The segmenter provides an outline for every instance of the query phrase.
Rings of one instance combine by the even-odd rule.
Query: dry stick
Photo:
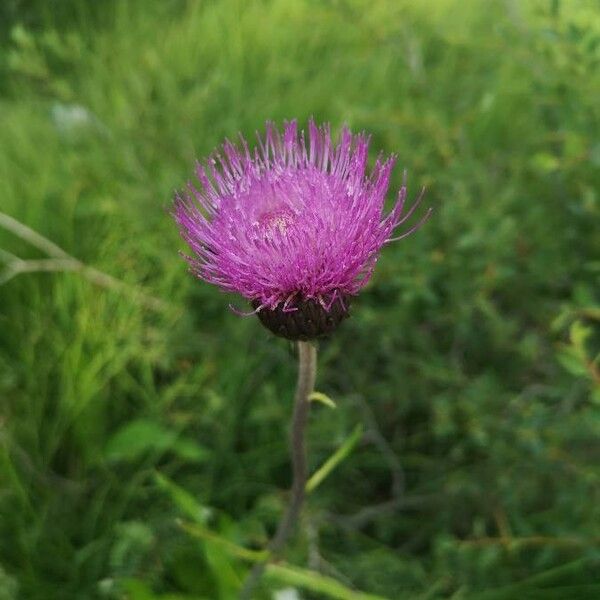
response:
[[[462,546],[478,547],[479,546],[490,546],[499,545],[507,548],[514,547],[551,546],[576,546],[597,545],[600,541],[600,537],[583,538],[569,537],[562,538],[549,536],[537,535],[519,538],[507,536],[505,537],[485,537],[472,539],[460,540],[457,543]]]
[[[260,579],[268,562],[279,555],[294,527],[298,519],[305,496],[305,490],[308,471],[307,467],[305,441],[305,432],[310,406],[309,394],[313,393],[316,375],[316,347],[309,342],[298,341],[298,351],[299,369],[294,404],[290,444],[292,461],[293,479],[290,502],[274,536],[267,546],[269,557],[266,561],[256,564],[251,571],[246,580],[240,594],[240,600],[251,600],[253,591]]]
[[[372,409],[365,399],[361,396],[359,401],[369,428],[368,432],[371,436],[373,442],[384,456],[389,466],[392,479],[392,496],[394,501],[399,502],[404,495],[405,487],[405,476],[403,468],[397,455],[381,431],[378,424]]]
[[[392,498],[381,503],[363,508],[353,515],[345,516],[334,515],[326,513],[328,520],[335,522],[347,529],[359,529],[372,520],[386,513],[405,507],[420,503],[424,497],[420,496],[409,498],[405,497],[405,474],[397,455],[382,433],[371,408],[363,397],[358,398],[368,429],[363,439],[371,441],[383,455],[389,466],[392,480]]]
[[[123,293],[130,294],[143,305],[153,310],[160,311],[166,310],[168,306],[164,301],[149,295],[139,289],[94,268],[89,266],[70,255],[57,245],[32,229],[7,214],[0,212],[0,226],[52,257],[48,259],[32,260],[24,260],[0,249],[0,257],[7,265],[5,273],[0,275],[0,285],[22,273],[70,271],[79,273],[94,284]]]
[[[73,258],[61,248],[46,238],[27,226],[6,214],[0,211],[0,226],[10,231],[22,239],[54,258]]]

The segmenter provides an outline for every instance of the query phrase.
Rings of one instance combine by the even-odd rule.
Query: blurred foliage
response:
[[[0,4],[0,209],[47,237],[78,259],[170,303],[167,311],[148,310],[125,293],[98,287],[76,273],[21,273],[0,287],[0,598],[33,600],[129,597],[136,600],[233,599],[250,562],[230,550],[263,548],[283,508],[289,475],[285,435],[296,369],[291,346],[225,309],[230,299],[186,275],[177,233],[166,212],[174,189],[191,176],[193,161],[239,130],[250,136],[266,120],[309,116],[373,132],[373,147],[399,154],[396,190],[405,166],[413,195],[424,184],[435,214],[416,236],[385,248],[372,283],[355,303],[354,315],[332,339],[321,344],[319,390],[336,401],[336,411],[316,402],[310,426],[311,465],[316,470],[363,423],[363,440],[311,495],[301,528],[278,575],[266,577],[261,598],[283,588],[304,587],[302,598],[329,597],[322,581],[386,598],[600,598],[600,358],[600,10],[595,0],[431,0],[279,0],[161,1],[7,0]],[[0,228],[0,249],[25,260],[44,258],[31,246]],[[176,525],[179,517],[216,534],[212,541],[188,535]]]

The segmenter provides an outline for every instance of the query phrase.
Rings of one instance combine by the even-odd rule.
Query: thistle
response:
[[[392,233],[410,217],[418,202],[403,215],[407,186],[400,187],[396,202],[388,214],[383,216],[384,203],[395,159],[379,156],[371,172],[367,173],[369,138],[364,134],[354,135],[344,127],[337,143],[333,142],[328,124],[320,128],[311,120],[308,126],[308,139],[298,130],[296,121],[286,123],[283,133],[268,122],[265,135],[253,151],[242,137],[238,148],[228,141],[204,165],[198,164],[196,170],[199,185],[190,183],[184,193],[177,195],[174,212],[181,234],[194,254],[186,258],[194,275],[225,290],[238,293],[249,301],[263,324],[275,334],[291,340],[311,340],[330,334],[348,314],[349,301],[369,282],[383,244],[409,235],[420,223],[397,237]]]
[[[311,342],[333,332],[347,316],[350,302],[370,280],[381,249],[385,244],[409,236],[430,215],[429,209],[418,223],[400,234],[393,233],[411,217],[422,196],[404,212],[407,191],[404,181],[390,211],[384,215],[384,205],[395,157],[385,158],[380,154],[371,170],[367,170],[369,137],[364,134],[353,135],[347,127],[343,129],[338,140],[333,142],[329,125],[318,126],[311,120],[308,124],[308,135],[298,131],[296,120],[286,123],[281,133],[271,122],[253,150],[241,135],[237,146],[227,140],[205,163],[196,166],[197,183],[189,183],[185,191],[176,196],[173,213],[181,234],[193,253],[186,257],[193,275],[226,291],[234,292],[247,299],[252,309],[247,315],[256,314],[262,323],[276,335],[298,342],[299,369],[291,431],[293,479],[289,505],[268,548],[270,558],[277,558],[297,521],[304,500],[307,472],[304,436],[316,374],[316,346]],[[258,563],[250,573],[239,598],[250,599],[264,568],[264,563]]]

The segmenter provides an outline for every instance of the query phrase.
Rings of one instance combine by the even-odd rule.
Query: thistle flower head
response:
[[[228,141],[203,164],[196,167],[197,184],[189,183],[186,190],[176,196],[173,214],[182,236],[194,254],[186,258],[192,272],[200,278],[227,291],[236,292],[249,300],[262,322],[275,333],[291,339],[312,339],[331,332],[347,314],[348,301],[369,281],[382,246],[393,239],[393,231],[412,214],[415,204],[403,215],[407,187],[402,185],[395,204],[387,215],[383,215],[385,198],[395,158],[379,156],[369,173],[367,169],[369,138],[364,134],[354,135],[345,127],[337,141],[333,142],[329,125],[319,127],[311,120],[308,125],[308,135],[298,131],[296,120],[286,123],[281,133],[272,123],[267,123],[264,137],[259,136],[257,145],[252,151],[242,136],[237,146]],[[409,235],[419,224],[398,237]]]

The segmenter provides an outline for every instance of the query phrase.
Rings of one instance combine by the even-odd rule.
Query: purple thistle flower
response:
[[[241,135],[239,148],[226,139],[221,152],[213,153],[206,165],[198,164],[196,170],[199,187],[189,183],[186,192],[176,196],[173,214],[182,236],[195,255],[185,257],[196,276],[227,291],[237,292],[250,301],[264,324],[277,334],[290,339],[311,339],[332,331],[347,314],[347,302],[369,282],[383,244],[408,236],[429,216],[429,210],[417,225],[395,238],[393,231],[411,216],[421,198],[403,215],[407,187],[402,184],[396,203],[387,215],[383,215],[384,202],[395,158],[379,156],[371,172],[367,173],[369,137],[364,134],[352,135],[348,128],[344,128],[337,143],[332,142],[329,124],[319,127],[310,119],[307,140],[295,120],[285,124],[283,134],[271,123],[267,123],[265,138],[258,137],[258,146],[252,151]]]

